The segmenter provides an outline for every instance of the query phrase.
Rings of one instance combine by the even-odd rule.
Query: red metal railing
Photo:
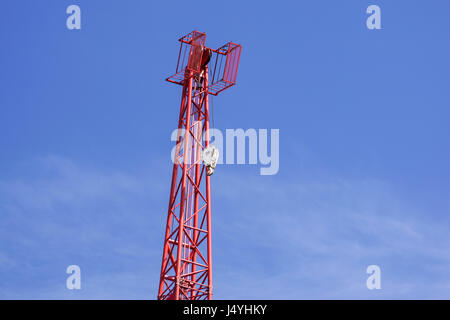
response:
[[[241,45],[230,42],[215,50],[210,48],[212,54],[209,64],[210,80],[208,86],[208,93],[214,95],[219,93],[232,86],[236,83],[237,72],[242,48]],[[206,34],[198,31],[194,31],[179,39],[181,43],[179,53],[176,72],[165,80],[182,86],[191,71],[194,76],[198,76],[202,72],[201,60],[203,51],[208,48],[205,47]]]
[[[241,50],[241,45],[230,42],[216,50],[213,50],[213,55],[211,59],[210,65],[211,79],[210,84],[208,89],[209,93],[216,95],[222,91],[232,86],[236,83],[237,72],[240,58]]]

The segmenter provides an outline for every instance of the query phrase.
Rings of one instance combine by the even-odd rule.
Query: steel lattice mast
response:
[[[215,165],[205,160],[205,152],[209,152],[209,94],[215,95],[235,84],[241,49],[241,46],[230,42],[216,50],[205,47],[206,34],[194,31],[178,40],[181,42],[176,73],[166,80],[183,86],[175,152],[169,203],[158,296],[159,300],[185,300],[212,299],[211,217],[211,202],[210,181]]]

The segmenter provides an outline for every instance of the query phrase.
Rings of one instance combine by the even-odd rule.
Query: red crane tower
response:
[[[189,300],[212,299],[211,217],[211,197],[210,180],[217,160],[218,152],[214,147],[209,145],[209,95],[216,95],[235,84],[241,49],[240,45],[230,42],[215,50],[205,47],[206,33],[194,31],[179,39],[181,41],[176,73],[165,80],[182,86],[181,104],[178,125],[177,141],[175,149],[170,195],[158,295],[158,300]]]

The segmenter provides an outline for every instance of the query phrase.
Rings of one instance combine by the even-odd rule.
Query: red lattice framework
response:
[[[168,212],[158,295],[159,300],[185,300],[212,299],[211,221],[211,199],[210,184],[211,176],[206,175],[206,168],[201,159],[202,151],[209,146],[209,94],[215,95],[235,84],[241,46],[230,42],[216,50],[205,48],[206,35],[196,30],[178,40],[181,42],[176,73],[166,80],[183,86],[173,169]],[[209,57],[204,65],[205,57]]]

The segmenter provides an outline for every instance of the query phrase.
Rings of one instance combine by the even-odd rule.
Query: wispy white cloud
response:
[[[157,275],[160,262],[160,251],[154,243],[162,241],[161,227],[166,207],[158,199],[166,195],[156,174],[143,173],[137,174],[93,168],[80,165],[66,158],[52,155],[32,161],[33,172],[42,172],[36,176],[23,176],[0,182],[0,209],[2,218],[0,222],[0,297],[47,298],[69,298],[78,296],[73,293],[65,295],[65,268],[71,264],[79,264],[86,275],[85,280],[105,277],[111,280],[112,288],[128,283],[137,292],[155,292]],[[92,280],[90,285],[78,293],[79,298],[98,298],[102,288],[96,287],[101,281]],[[106,297],[126,297],[125,292],[130,293],[130,298],[138,297],[129,290],[112,290]],[[142,276],[142,282],[131,281],[122,275],[134,273],[136,277]],[[154,271],[155,281],[147,282],[149,269]]]
[[[253,178],[227,175],[221,176],[214,182],[216,196],[227,202],[226,210],[216,206],[214,219],[221,239],[227,246],[217,244],[217,255],[224,255],[218,276],[226,287],[215,291],[220,295],[241,298],[429,298],[450,298],[450,257],[448,250],[450,243],[449,226],[433,223],[427,212],[418,212],[402,199],[388,182],[373,179],[351,180],[332,178],[314,182],[308,181],[286,181],[279,183],[259,177]],[[366,279],[365,268],[371,264],[379,264],[382,270],[383,289],[377,292],[368,290],[365,286]],[[234,264],[240,267],[239,272],[233,271]],[[242,253],[242,248],[246,249],[247,253]]]
[[[225,299],[270,298],[277,299],[342,298],[450,298],[450,256],[448,252],[450,237],[447,223],[433,223],[427,214],[411,206],[389,182],[376,179],[348,179],[322,176],[314,181],[292,177],[237,175],[233,168],[222,167],[213,175],[213,241],[215,297]],[[33,170],[42,174],[0,181],[0,298],[40,298],[63,299],[92,298],[118,298],[151,299],[155,297],[160,265],[163,231],[166,216],[169,176],[162,170],[129,172],[108,170],[79,164],[63,157],[50,156],[38,159]],[[82,269],[83,289],[79,292],[65,289],[65,268],[70,264],[79,264]],[[382,269],[382,291],[370,291],[364,286],[367,278],[366,266],[377,263]]]

